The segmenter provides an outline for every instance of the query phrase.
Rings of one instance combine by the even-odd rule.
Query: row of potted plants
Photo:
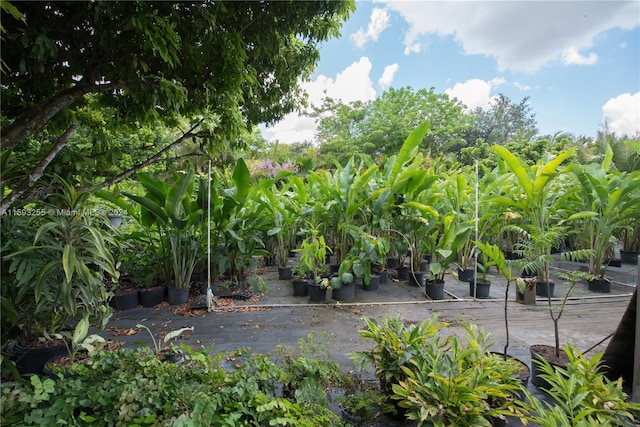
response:
[[[312,237],[335,249],[334,257],[341,270],[369,283],[371,271],[383,269],[386,256],[411,259],[411,272],[418,273],[424,268],[423,257],[430,254],[424,292],[430,295],[431,284],[441,284],[451,265],[470,266],[475,239],[519,252],[544,283],[550,283],[551,249],[569,241],[579,249],[563,252],[566,259],[588,258],[592,277],[606,278],[606,260],[611,258],[613,243],[619,240],[629,245],[637,237],[639,186],[638,173],[621,173],[613,170],[607,157],[598,165],[578,165],[571,149],[543,159],[536,165],[529,165],[503,147],[493,147],[500,161],[496,170],[483,170],[476,175],[446,159],[426,159],[418,149],[429,124],[425,122],[410,134],[398,154],[388,159],[384,165],[376,165],[370,158],[352,159],[332,170],[311,171],[305,179],[285,170],[272,178],[252,182],[247,165],[240,159],[232,171],[218,171],[210,181],[191,168],[167,180],[145,172],[138,175],[139,188],[121,194],[103,191],[96,193],[104,201],[126,212],[120,232],[108,224],[105,218],[86,214],[85,208],[95,201],[90,190],[81,192],[59,179],[52,186],[61,190],[34,204],[34,211],[71,212],[75,214],[31,217],[4,217],[2,253],[3,271],[3,342],[21,335],[22,341],[51,340],[53,330],[58,332],[89,315],[105,324],[109,317],[110,282],[117,283],[126,259],[122,252],[128,248],[145,251],[146,268],[156,274],[150,281],[145,274],[133,274],[141,283],[163,282],[184,293],[192,284],[195,267],[209,271],[212,283],[222,277],[242,287],[245,275],[257,265],[256,256],[276,254],[282,265],[291,250]],[[136,257],[129,256],[129,270],[135,272]],[[477,191],[471,191],[470,182],[477,182]]]

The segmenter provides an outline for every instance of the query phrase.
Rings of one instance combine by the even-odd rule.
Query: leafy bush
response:
[[[185,360],[182,364],[165,363],[148,347],[95,352],[87,363],[73,365],[68,372],[69,376],[56,380],[32,376],[29,382],[3,383],[1,398],[3,412],[0,421],[2,425],[57,425],[63,420],[69,425],[124,425],[261,426],[269,425],[310,427],[340,425],[337,415],[325,405],[302,403],[278,395],[278,383],[282,368],[266,356],[255,355],[238,364],[241,353],[233,354],[220,353],[214,359],[201,351],[193,351],[184,345]],[[225,359],[237,361],[232,367],[226,368],[221,363]]]
[[[640,404],[630,402],[622,389],[622,380],[610,381],[603,374],[600,363],[601,354],[597,354],[589,360],[574,347],[568,344],[563,348],[569,360],[565,369],[551,366],[545,359],[536,360],[542,372],[541,376],[549,383],[550,387],[547,392],[553,399],[552,403],[542,402],[534,396],[527,393],[528,403],[523,403],[522,407],[531,414],[527,418],[542,427],[562,426],[593,426],[597,425],[618,426],[633,426],[640,415]]]

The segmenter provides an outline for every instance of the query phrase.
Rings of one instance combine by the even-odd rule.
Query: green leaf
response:
[[[173,220],[184,219],[185,215],[180,215],[181,209],[185,209],[185,201],[190,202],[189,197],[190,199],[189,189],[193,188],[195,172],[191,166],[185,174],[180,177],[169,189],[165,202],[165,211],[167,216]]]
[[[72,337],[72,342],[75,346],[82,341],[87,335],[89,328],[90,324],[89,319],[87,314],[77,324]]]
[[[76,259],[76,253],[75,249],[71,244],[67,243],[63,249],[62,263],[65,274],[66,283],[71,283],[74,271]]]

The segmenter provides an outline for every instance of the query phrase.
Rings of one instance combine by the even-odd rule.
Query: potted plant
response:
[[[626,219],[624,227],[620,234],[620,240],[622,244],[622,248],[620,251],[621,259],[623,263],[628,264],[637,265],[638,261],[638,257],[640,254],[640,218],[635,218],[631,217]],[[637,198],[635,202],[638,202]]]
[[[291,268],[289,265],[289,252],[293,249],[292,244],[297,233],[296,223],[300,213],[299,205],[294,193],[286,186],[274,184],[261,192],[262,205],[269,214],[268,216],[271,221],[272,227],[268,229],[267,235],[274,237],[276,257],[278,266],[279,280],[287,280],[291,279]]]
[[[433,258],[429,266],[429,273],[425,285],[425,292],[428,297],[435,300],[443,299],[445,274],[450,266],[456,258],[458,249],[463,246],[468,239],[471,231],[471,224],[456,222],[454,214],[451,214],[440,217],[438,231]]]
[[[519,280],[512,272],[514,265],[520,263],[516,260],[507,260],[502,250],[496,245],[476,241],[475,243],[482,254],[484,262],[482,271],[486,271],[490,266],[496,266],[499,272],[503,275],[506,280],[504,299],[504,308],[503,313],[505,332],[505,344],[503,348],[502,355],[503,359],[514,358],[508,355],[508,350],[510,343],[510,336],[508,312],[508,305],[510,297],[510,289],[511,285],[514,281]],[[526,388],[530,374],[530,370],[527,364],[519,360],[521,369],[518,375],[521,381]]]
[[[418,422],[418,425],[484,425],[489,426],[493,420],[503,419],[509,416],[523,416],[522,412],[516,404],[519,394],[524,388],[518,377],[519,364],[513,360],[503,358],[489,352],[494,343],[493,336],[476,326],[464,321],[464,338],[459,340],[455,335],[445,336],[441,333],[437,333],[426,339],[420,352],[414,355],[403,369],[406,378],[393,385],[393,399],[398,400],[398,405],[406,410],[404,418]]]
[[[637,205],[640,199],[636,195],[640,186],[640,180],[626,173],[619,173],[609,169],[610,160],[607,156],[601,165],[594,163],[587,165],[571,164],[571,170],[578,180],[580,191],[580,197],[574,200],[574,208],[577,212],[567,218],[567,221],[578,221],[577,228],[587,244],[586,248],[590,250],[588,257],[588,271],[592,277],[589,282],[589,289],[598,292],[610,293],[611,283],[606,276],[606,270],[612,254],[616,236],[624,230],[624,220],[638,214]]]
[[[495,153],[499,156],[501,168],[511,171],[514,178],[512,186],[504,186],[512,192],[496,198],[509,211],[515,212],[527,221],[520,225],[508,225],[503,229],[516,232],[524,239],[518,243],[520,251],[525,254],[531,262],[528,267],[535,266],[538,274],[537,287],[538,295],[552,294],[553,285],[550,279],[549,265],[553,261],[551,250],[562,242],[567,229],[558,225],[561,220],[556,214],[556,205],[564,193],[559,186],[553,187],[553,183],[557,181],[562,172],[559,167],[576,150],[572,149],[566,150],[554,157],[549,155],[537,165],[529,166],[512,153],[506,147],[496,145],[492,147]],[[563,253],[563,257],[571,257],[570,253]]]
[[[292,267],[292,278],[293,296],[309,296],[309,283],[311,276],[311,272],[306,264],[299,264]]]
[[[539,361],[543,359],[557,367],[565,367],[569,359],[564,358],[565,354],[561,351],[559,333],[559,321],[562,315],[568,299],[578,280],[583,279],[590,279],[590,274],[579,271],[574,271],[570,273],[560,273],[559,277],[567,281],[567,290],[557,311],[555,311],[551,303],[551,296],[547,296],[547,303],[549,314],[554,326],[554,346],[543,344],[535,344],[530,347],[532,366],[532,371],[531,376],[533,384],[542,389],[547,389],[550,387],[538,368],[540,365]]]
[[[543,360],[537,362],[548,384],[546,391],[552,400],[542,400],[526,390],[526,398],[517,403],[523,409],[526,419],[542,427],[549,427],[575,425],[599,425],[632,426],[637,425],[637,415],[640,411],[640,404],[630,401],[628,396],[623,391],[621,381],[611,381],[603,373],[601,362],[602,354],[596,354],[589,360],[574,347],[568,344],[564,350],[567,362],[565,369],[560,369]]]
[[[355,286],[354,275],[350,272],[350,268],[348,266],[349,260],[344,260],[341,264],[342,272],[338,271],[337,275],[330,278],[330,286],[332,290],[332,298],[337,301],[344,302],[351,302],[355,297]]]
[[[77,342],[85,338],[84,325],[95,322],[100,329],[105,326],[112,314],[109,302],[112,295],[107,288],[107,283],[117,283],[120,273],[113,253],[118,247],[118,242],[114,237],[115,231],[106,218],[91,215],[89,210],[85,208],[90,192],[79,191],[57,175],[52,183],[60,190],[35,206],[33,212],[42,212],[40,216],[24,217],[3,217],[2,235],[3,239],[2,258],[5,272],[2,279],[3,344],[8,344],[9,337],[13,339],[12,352],[21,373],[41,372],[45,362],[53,356],[65,352],[63,341],[70,342],[74,335]]]
[[[321,277],[321,273],[327,272],[326,261],[326,254],[332,251],[327,245],[324,236],[320,235],[318,228],[310,222],[307,222],[309,229],[305,230],[308,234],[306,238],[301,242],[300,248],[294,251],[300,253],[299,264],[305,267],[309,270],[311,278],[309,283],[310,289],[310,297],[315,302],[320,302],[325,300],[327,288],[331,288],[328,278]]]
[[[184,174],[174,177],[175,181],[170,185],[164,181],[148,173],[138,173],[138,179],[146,190],[146,196],[125,193],[126,196],[138,203],[141,207],[140,219],[148,227],[156,226],[167,238],[171,252],[174,281],[173,286],[168,287],[168,295],[170,304],[181,304],[187,302],[193,271],[201,256],[204,234],[202,229],[204,222],[206,206],[199,203],[198,192],[205,194],[207,182],[201,179],[196,189],[195,171],[191,166]]]
[[[376,378],[380,381],[380,388],[387,397],[387,402],[391,403],[394,392],[393,387],[406,379],[411,366],[411,360],[422,352],[426,342],[438,333],[439,329],[447,324],[438,321],[434,315],[417,324],[406,324],[399,315],[393,318],[387,316],[376,322],[365,317],[364,321],[367,328],[359,331],[360,337],[373,342],[374,347],[368,350],[355,351],[349,354],[362,371],[369,366],[373,367]],[[400,411],[395,415],[403,415],[403,410],[395,405],[392,412]]]

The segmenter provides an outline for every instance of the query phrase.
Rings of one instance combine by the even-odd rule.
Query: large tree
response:
[[[214,146],[217,139],[232,140],[251,125],[262,122],[271,123],[297,108],[305,100],[298,81],[309,77],[319,58],[318,43],[338,35],[340,27],[355,7],[353,1],[320,1],[306,2],[284,1],[115,2],[98,0],[90,2],[61,1],[41,2],[11,2],[24,16],[24,20],[17,19],[3,9],[2,75],[2,150],[17,150],[20,144],[37,133],[46,133],[50,138],[37,138],[50,146],[39,169],[43,169],[67,143],[78,125],[77,113],[91,94],[94,105],[107,106],[116,112],[113,120],[105,125],[136,128],[138,124],[159,121],[174,126],[185,119],[193,121],[178,142],[197,136]]]
[[[445,94],[438,94],[432,89],[420,89],[416,91],[409,86],[397,89],[390,88],[373,101],[364,103],[357,101],[347,105],[332,99],[325,99],[322,105],[315,108],[312,114],[318,121],[317,139],[320,144],[322,153],[336,159],[343,160],[356,152],[377,156],[387,156],[396,154],[411,131],[427,119],[430,125],[420,148],[432,155],[457,152],[464,141],[463,137],[471,122],[470,118],[464,114],[462,104],[456,100],[452,100]]]
[[[505,145],[508,141],[519,140],[529,141],[537,135],[538,131],[535,116],[529,103],[529,97],[525,97],[518,103],[513,102],[510,98],[500,93],[491,103],[489,109],[484,109],[477,107],[472,113],[474,120],[474,127],[467,132],[466,138],[469,146],[475,146],[478,139],[483,141],[490,145]]]

